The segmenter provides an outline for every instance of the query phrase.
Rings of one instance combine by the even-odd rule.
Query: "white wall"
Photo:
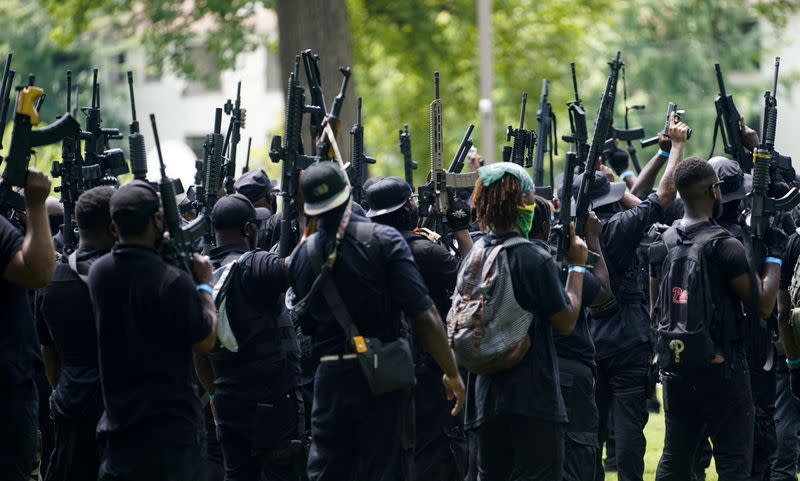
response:
[[[778,119],[776,135],[776,149],[784,155],[791,156],[796,170],[800,173],[800,83],[793,81],[789,88],[779,85],[777,94],[778,106]],[[800,32],[800,15],[793,15],[788,20],[787,26],[783,34],[779,36],[775,47],[765,50],[762,68],[764,90],[771,89],[774,69],[774,56],[781,56],[780,78],[786,79],[790,73],[800,73],[800,36],[796,33]],[[772,38],[772,34],[767,28],[764,38],[765,45],[769,44],[768,39]]]

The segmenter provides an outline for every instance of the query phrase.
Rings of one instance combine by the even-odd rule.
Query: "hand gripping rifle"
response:
[[[177,203],[173,181],[167,177],[154,114],[149,114],[153,131],[153,136],[159,160],[161,178],[159,184],[159,189],[164,215],[165,226],[170,238],[164,242],[166,261],[191,273],[192,259],[196,242],[206,234],[208,219],[205,213],[201,213],[192,221],[183,226]]]
[[[430,105],[430,134],[431,164],[428,182],[418,188],[419,198],[419,211],[421,226],[435,231],[440,234],[444,234],[444,224],[442,219],[449,209],[451,189],[473,187],[478,177],[477,172],[461,173],[445,170],[443,164],[443,140],[442,105],[439,95],[439,71],[434,73],[435,98]],[[469,138],[474,127],[470,125],[460,147],[451,163],[452,167],[457,167],[458,159],[462,155],[461,163],[463,166],[463,159],[469,151],[469,147],[463,148],[472,141]]]
[[[109,149],[108,144],[110,140],[122,139],[122,135],[118,129],[102,127],[102,123],[100,103],[100,85],[97,79],[98,70],[96,67],[93,71],[92,106],[81,109],[86,116],[86,129],[79,134],[84,142],[84,161],[87,168],[83,172],[87,189],[100,185],[108,185],[119,186],[118,176],[129,172],[129,168],[121,148]]]
[[[224,106],[225,113],[231,117],[223,148],[223,152],[227,155],[227,159],[222,167],[224,172],[224,185],[226,194],[235,194],[234,183],[236,175],[235,169],[236,163],[237,148],[241,138],[240,133],[240,129],[245,129],[246,114],[246,110],[241,108],[241,80],[237,84],[237,91],[235,103],[231,103],[230,98]]]
[[[147,181],[147,163],[144,138],[140,131],[136,113],[135,101],[133,83],[133,75],[132,71],[128,71],[127,76],[130,98],[132,116],[132,120],[129,126],[129,134],[128,139],[131,170],[135,179]]]
[[[221,130],[223,108],[217,108],[215,112],[214,129],[212,134],[207,138],[208,142],[204,149],[204,155],[207,157],[205,163],[204,187],[203,193],[205,197],[203,208],[203,212],[209,217],[218,198],[220,187],[223,153],[223,138]],[[213,233],[213,229],[209,221],[207,229],[205,241],[205,246],[212,246],[216,243]]]
[[[78,127],[72,134],[65,137],[62,142],[61,161],[54,161],[51,168],[51,174],[53,178],[61,178],[61,185],[54,188],[55,192],[60,193],[60,200],[64,209],[64,218],[62,232],[63,253],[67,255],[71,253],[76,249],[77,237],[73,222],[75,207],[78,198],[84,191],[84,168],[80,152],[80,128]],[[67,70],[67,93],[66,112],[70,112],[72,108],[71,96],[72,72]]]
[[[676,104],[672,102],[669,102],[666,114],[664,127],[662,133],[663,135],[668,137],[670,124],[670,114],[675,113],[676,120],[681,120],[686,111],[682,110],[678,110]],[[645,148],[659,143],[659,136],[655,136],[641,141],[641,146]],[[687,134],[687,139],[691,137],[692,129],[689,127]]]
[[[340,125],[340,119],[339,119],[351,73],[350,67],[340,67],[339,70],[343,77],[339,93],[334,99],[332,108],[323,122],[331,127],[334,136],[338,136]],[[335,156],[334,150],[331,144],[331,140],[326,136],[322,136],[320,140],[319,147],[320,156],[329,160],[334,160]]]
[[[727,94],[720,66],[719,64],[714,64],[719,88],[719,93],[715,101],[715,107],[717,115],[714,133],[714,139],[709,157],[713,156],[716,145],[717,132],[721,133],[724,151],[739,163],[744,173],[750,173],[753,168],[753,154],[744,146],[740,126],[740,114],[736,107],[731,95]]]
[[[24,201],[20,196],[11,190],[12,187],[24,187],[26,183],[31,154],[34,147],[57,143],[70,136],[76,136],[80,130],[80,125],[69,112],[65,113],[55,122],[42,129],[32,130],[32,127],[39,124],[39,115],[35,107],[39,99],[44,93],[43,89],[34,85],[35,77],[31,75],[27,86],[17,88],[14,121],[14,126],[7,155],[5,158],[6,166],[0,181],[0,206],[24,210]]]
[[[565,142],[573,144],[573,149],[576,154],[576,163],[572,166],[584,170],[585,168],[585,162],[588,156],[589,147],[588,143],[588,133],[585,109],[579,96],[576,74],[575,63],[570,64],[575,99],[567,103],[571,131],[571,135],[561,137]]]
[[[281,178],[282,216],[280,227],[279,256],[288,257],[294,247],[294,241],[292,229],[292,222],[298,218],[298,212],[294,203],[299,187],[299,173],[311,164],[320,160],[318,156],[308,156],[303,154],[301,142],[302,117],[304,113],[321,111],[318,106],[305,105],[305,92],[298,79],[300,58],[296,57],[293,71],[289,74],[286,105],[284,136],[273,136],[269,155],[272,162],[282,162],[281,169]]]
[[[362,123],[362,98],[358,96],[357,103],[357,120],[350,132],[352,141],[350,169],[351,175],[352,198],[354,202],[361,204],[365,199],[365,193],[363,187],[367,174],[367,169],[366,164],[375,164],[376,160],[366,155],[364,149],[364,131]]]
[[[414,191],[413,170],[418,169],[418,163],[412,159],[411,138],[407,124],[404,124],[404,128],[399,131],[399,140],[400,150],[403,157],[404,166],[405,180]]]
[[[318,109],[310,113],[310,127],[312,151],[312,155],[317,155],[316,148],[317,143],[322,136],[323,124],[327,111],[324,97],[321,85],[321,78],[319,66],[320,57],[311,50],[308,49],[301,52],[309,90],[311,105],[318,107]]]
[[[555,183],[554,178],[553,155],[558,155],[557,146],[555,139],[555,133],[557,129],[556,117],[548,100],[549,90],[549,81],[543,78],[539,109],[537,110],[538,130],[537,138],[538,142],[534,163],[534,184],[538,188],[544,186],[544,160],[545,152],[549,152],[550,180],[549,185],[553,189]]]
[[[511,146],[504,146],[502,154],[503,161],[515,163],[525,168],[529,168],[533,166],[533,156],[534,146],[537,140],[536,134],[531,130],[524,129],[524,124],[527,100],[527,93],[523,91],[522,95],[519,128],[515,129],[511,126],[508,126],[506,131],[507,141],[511,141],[513,137],[513,142]]]
[[[560,200],[559,224],[555,231],[557,235],[557,253],[556,258],[559,263],[563,263],[571,242],[569,230],[569,226],[572,220],[571,208],[573,200],[573,188],[574,172],[577,161],[577,153],[573,151],[567,151],[565,158],[565,164],[561,190],[559,198]]]
[[[613,76],[609,76],[595,122],[593,138],[585,162],[585,168],[576,202],[576,222],[575,227],[577,236],[584,237],[585,222],[588,218],[595,175],[597,169],[598,157],[601,153],[606,140],[606,135],[613,120],[613,105],[614,101]]]

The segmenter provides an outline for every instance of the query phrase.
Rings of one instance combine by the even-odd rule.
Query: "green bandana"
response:
[[[524,168],[512,162],[498,162],[478,168],[478,175],[483,185],[487,187],[500,180],[504,175],[509,174],[514,176],[520,183],[521,190],[524,195],[534,191],[534,184],[530,176]]]
[[[521,233],[524,238],[528,239],[531,228],[534,215],[534,209],[535,205],[533,203],[532,205],[524,206],[521,205],[517,207],[518,216],[515,225],[520,229]]]

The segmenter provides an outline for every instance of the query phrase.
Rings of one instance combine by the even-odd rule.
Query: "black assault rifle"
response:
[[[236,173],[236,162],[237,148],[241,138],[240,133],[240,129],[245,129],[246,114],[246,110],[241,108],[241,80],[237,84],[237,91],[236,98],[233,104],[229,98],[224,107],[225,113],[231,117],[223,148],[223,152],[228,156],[222,167],[224,174],[224,187],[227,195],[235,193],[234,184]]]
[[[135,101],[133,83],[133,72],[128,70],[127,75],[130,97],[132,120],[129,126],[129,134],[128,138],[129,144],[129,151],[131,170],[135,179],[147,181],[147,163],[144,138],[140,131],[136,113]]]
[[[309,48],[301,52],[309,90],[311,105],[318,107],[318,110],[310,111],[310,127],[312,151],[312,155],[317,155],[316,147],[319,139],[321,138],[323,130],[323,122],[327,113],[327,110],[321,84],[321,78],[319,66],[320,57]]]
[[[613,117],[612,122],[607,128],[605,135],[607,141],[616,139],[628,142],[644,138],[645,134],[643,128],[621,130],[613,127]],[[614,111],[614,104],[616,96],[618,81],[621,70],[624,79],[624,69],[625,65],[621,58],[621,52],[618,51],[615,59],[608,63],[610,67],[612,82],[612,87],[613,97],[611,106],[612,118]]]
[[[719,89],[719,93],[715,101],[715,107],[717,115],[711,152],[709,158],[713,156],[716,144],[717,132],[721,134],[725,154],[729,154],[733,159],[738,162],[745,173],[750,173],[753,168],[753,155],[744,145],[740,125],[740,114],[731,96],[727,94],[721,70],[720,64],[716,63],[715,68]]]
[[[221,174],[223,162],[223,156],[224,144],[221,128],[223,108],[215,108],[214,131],[207,139],[206,146],[204,146],[205,164],[205,170],[204,183],[202,192],[198,190],[198,199],[202,194],[204,195],[202,211],[209,217],[218,199],[221,182]],[[213,234],[213,228],[210,221],[207,226],[205,244],[207,247],[215,245],[215,238]]]
[[[509,125],[506,133],[508,142],[513,138],[513,142],[511,146],[504,146],[502,151],[503,161],[515,163],[525,168],[529,168],[533,166],[533,151],[537,140],[536,135],[532,130],[525,130],[524,125],[527,101],[527,93],[523,91],[522,95],[519,127],[516,129]]]
[[[353,201],[361,205],[365,199],[365,193],[363,187],[367,174],[367,168],[366,164],[375,164],[376,160],[366,155],[364,147],[364,131],[362,123],[362,98],[358,96],[357,103],[357,119],[350,132],[352,141],[351,152],[351,159],[349,166],[350,175]]]
[[[334,99],[333,105],[331,111],[327,115],[325,121],[331,128],[334,135],[338,137],[340,125],[340,119],[339,119],[351,73],[350,67],[340,67],[339,70],[343,76],[342,82],[339,93]],[[326,136],[321,136],[319,148],[320,156],[332,161],[335,157],[335,153],[330,139]]]
[[[183,225],[176,199],[176,194],[173,181],[167,177],[154,114],[150,114],[153,136],[158,156],[161,176],[159,184],[159,190],[163,209],[165,226],[170,238],[164,240],[164,255],[168,262],[190,273],[193,260],[194,248],[198,240],[206,234],[208,220],[205,213],[201,213],[192,221]]]
[[[573,144],[573,149],[576,154],[576,162],[573,166],[573,168],[585,169],[585,163],[588,156],[589,147],[588,143],[588,131],[587,126],[586,113],[578,92],[578,86],[576,74],[575,64],[573,61],[570,66],[575,99],[567,103],[571,131],[571,135],[567,136],[561,136],[563,141]]]
[[[555,137],[557,128],[556,117],[548,100],[549,90],[549,81],[543,78],[539,108],[537,112],[538,127],[537,142],[538,144],[534,161],[533,177],[534,183],[537,189],[545,186],[544,179],[544,157],[546,152],[549,153],[550,180],[549,185],[551,189],[555,188],[553,161],[553,155],[558,155],[557,144]]]
[[[411,138],[407,124],[404,124],[404,128],[399,131],[399,141],[400,149],[404,162],[404,168],[405,180],[414,191],[413,170],[418,169],[418,163],[412,159]]]
[[[284,136],[273,136],[269,155],[272,162],[282,162],[281,171],[280,194],[282,198],[282,217],[280,223],[280,232],[279,253],[280,257],[288,257],[294,247],[295,240],[292,223],[298,218],[298,212],[294,203],[298,188],[299,172],[321,159],[317,156],[304,155],[301,143],[302,118],[304,113],[321,111],[319,106],[305,105],[305,92],[298,79],[300,58],[298,55],[295,59],[294,69],[289,76],[287,93]]]
[[[109,149],[109,140],[123,139],[119,129],[102,127],[102,122],[100,102],[100,85],[97,78],[98,74],[98,68],[93,69],[92,96],[91,106],[82,108],[82,110],[86,116],[86,128],[80,135],[84,143],[84,161],[87,168],[84,170],[85,188],[88,189],[100,185],[106,185],[119,186],[117,177],[130,171],[121,148]]]

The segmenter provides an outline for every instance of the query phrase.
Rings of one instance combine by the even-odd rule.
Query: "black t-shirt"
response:
[[[640,241],[652,225],[662,219],[664,210],[656,194],[650,194],[646,199],[631,209],[613,214],[609,217],[599,214],[604,225],[601,241],[604,256],[609,272],[611,289],[619,304],[619,308],[615,312],[596,318],[589,316],[589,328],[595,342],[597,359],[604,359],[639,345],[650,342],[650,318],[642,285],[638,261],[635,251]]]
[[[795,232],[789,237],[786,250],[783,257],[783,263],[781,267],[780,289],[789,289],[797,262],[800,255],[800,235]]]
[[[53,392],[51,406],[63,416],[72,417],[98,417],[102,410],[102,395],[100,389],[100,375],[98,363],[97,340],[94,313],[87,284],[69,267],[66,257],[57,263],[52,282],[36,293],[35,314],[41,344],[54,347],[61,363],[61,371],[58,385]],[[110,250],[81,246],[76,252],[78,272],[86,274],[91,264]]]
[[[358,242],[350,231],[356,223],[370,222],[365,218],[352,213],[347,233],[342,241],[332,273],[338,290],[354,322],[363,337],[377,337],[384,341],[396,339],[400,334],[401,312],[412,318],[430,308],[432,304],[424,282],[417,269],[407,243],[398,231],[391,227],[374,224],[373,245],[376,259],[371,259],[367,247]],[[318,357],[326,355],[352,352],[351,343],[328,307],[323,295],[320,291],[315,297],[308,311],[300,320],[303,330],[312,337],[314,355]],[[311,265],[306,241],[293,251],[290,272],[293,287],[297,299],[302,299],[307,295],[316,276]],[[333,248],[338,221],[335,225],[326,225],[324,219],[320,219],[318,234],[323,256],[327,257]]]
[[[588,312],[589,307],[600,292],[601,286],[600,281],[590,272],[585,272],[582,291],[582,308],[577,318],[574,330],[570,335],[566,336],[560,334],[554,330],[554,340],[557,357],[579,360],[591,366],[595,366],[595,359],[596,349],[589,328],[587,320]]]
[[[740,315],[738,320],[734,314],[741,313],[741,302],[730,286],[731,281],[742,275],[751,272],[744,247],[740,241],[732,236],[719,240],[704,250],[706,256],[705,264],[709,269],[709,277],[711,286],[718,289],[712,289],[712,295],[717,292],[719,297],[724,296],[728,299],[715,298],[715,303],[719,305],[718,309],[726,309],[730,316],[724,316],[723,321],[738,322],[742,319]],[[658,255],[651,249],[651,276],[663,283],[664,269],[663,263],[666,255],[666,250]],[[701,230],[709,226],[709,222],[696,223],[687,227],[683,227],[681,222],[676,225],[687,235],[694,236]],[[726,325],[722,327],[728,331],[733,338],[738,337],[740,330],[738,325]],[[716,333],[712,331],[712,337],[716,337]],[[725,348],[719,344],[718,348]]]
[[[532,343],[529,350],[520,362],[510,369],[490,375],[469,374],[465,418],[465,427],[476,428],[487,419],[502,414],[514,414],[534,417],[553,422],[567,422],[567,416],[560,390],[559,374],[550,317],[567,306],[569,302],[562,282],[557,264],[548,251],[533,243],[506,248],[506,252],[516,301],[525,309],[535,314],[529,333]],[[499,238],[490,234],[480,240],[493,243],[520,235],[512,232]]]
[[[22,247],[23,236],[19,230],[5,218],[0,215],[0,307],[0,324],[4,333],[0,336],[0,386],[8,387],[33,380],[35,366],[41,362],[38,339],[26,289],[4,279],[3,274],[11,261]]]
[[[460,260],[444,247],[419,234],[409,231],[402,231],[402,236],[408,243],[418,269],[425,283],[429,293],[443,320],[445,320],[451,305],[451,297],[455,287],[460,264]]]
[[[216,378],[217,395],[230,395],[240,399],[268,399],[275,395],[281,395],[291,390],[298,384],[300,371],[295,332],[288,320],[278,328],[278,318],[281,314],[283,294],[288,286],[284,273],[283,260],[276,253],[256,251],[244,260],[237,269],[238,279],[231,282],[226,301],[228,319],[234,329],[244,323],[256,323],[240,331],[259,331],[267,334],[271,343],[279,344],[282,349],[274,352],[253,355],[252,351],[257,347],[244,344],[238,345],[241,355],[233,354],[219,360],[211,356]],[[243,245],[224,245],[211,250],[209,255],[215,268],[237,260],[250,249]],[[258,344],[262,336],[255,336],[250,339],[250,344]],[[293,343],[293,349],[287,347]]]
[[[165,263],[153,248],[117,244],[112,251],[95,262],[89,271],[89,288],[95,312],[105,411],[98,425],[98,432],[122,432],[131,427],[147,425],[160,434],[153,439],[170,439],[176,442],[193,442],[202,414],[200,403],[193,389],[194,377],[192,345],[207,337],[211,329],[211,321],[203,310],[194,282],[189,274]]]

